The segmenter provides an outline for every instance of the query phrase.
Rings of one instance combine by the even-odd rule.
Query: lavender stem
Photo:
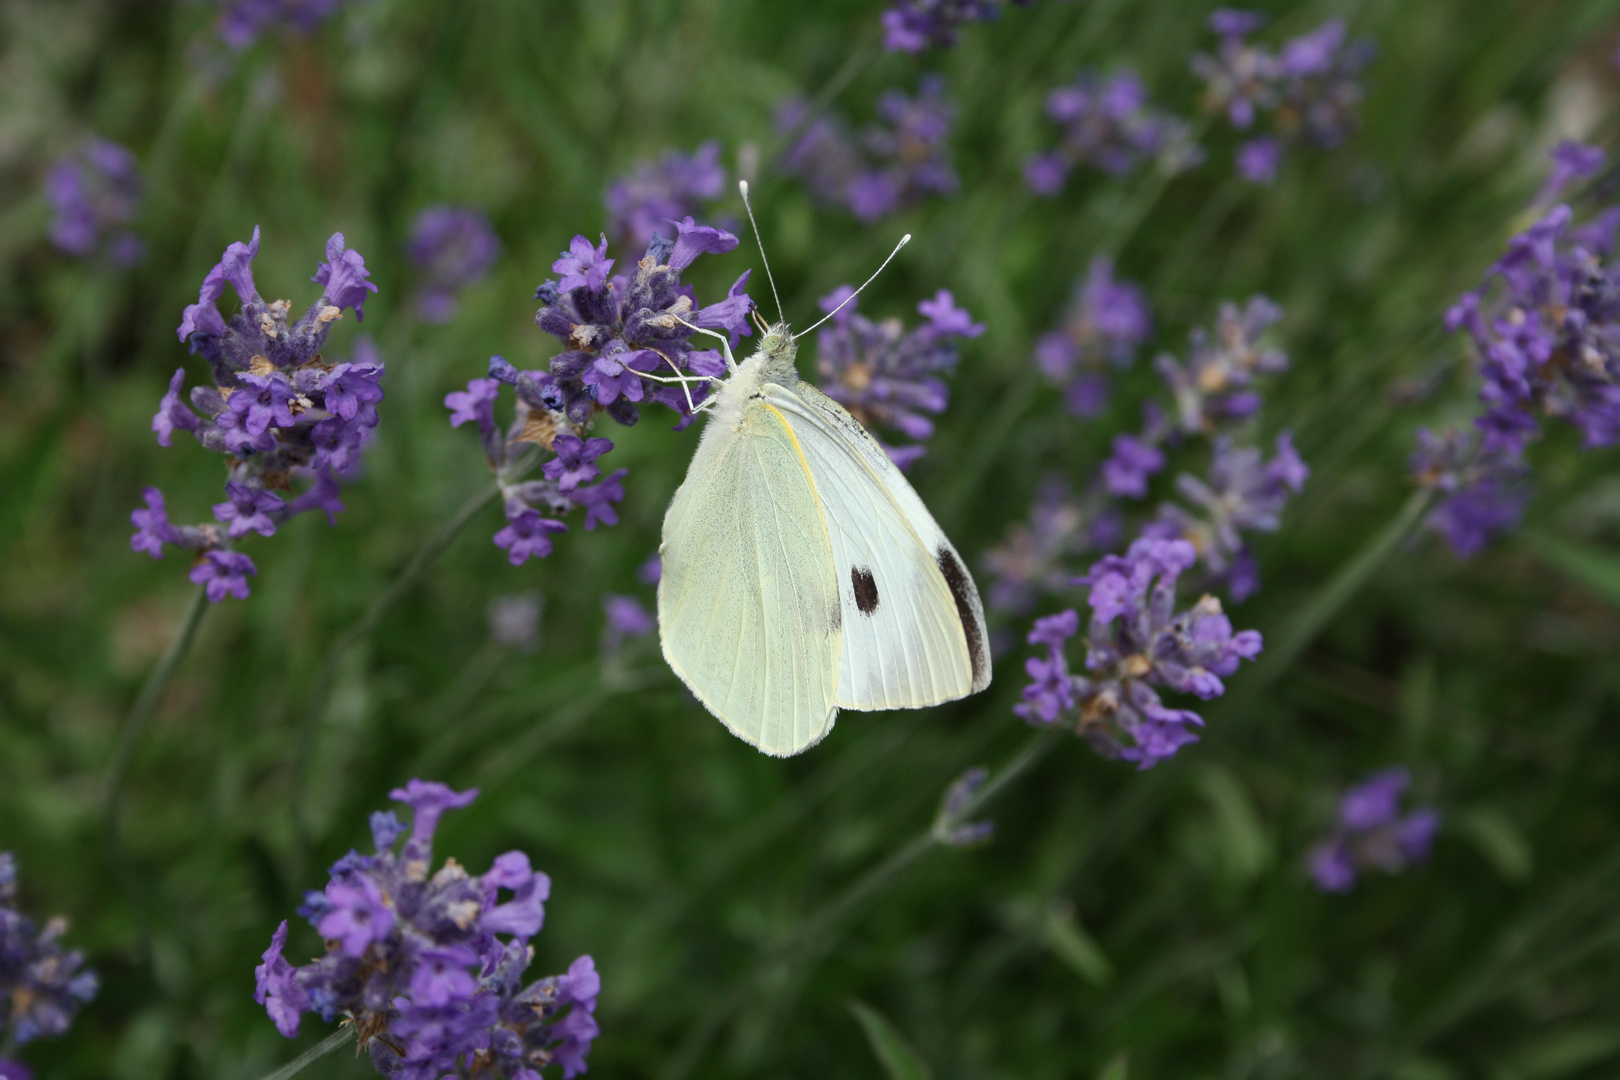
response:
[[[352,1026],[345,1025],[336,1032],[283,1067],[265,1076],[260,1080],[287,1080],[318,1060],[354,1041],[356,1032]]]

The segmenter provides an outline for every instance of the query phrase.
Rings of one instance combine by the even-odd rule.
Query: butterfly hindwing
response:
[[[658,604],[664,656],[702,702],[738,736],[766,753],[783,756],[800,752],[826,736],[836,716],[842,612],[827,529],[803,455],[780,412],[757,399],[742,410],[737,424],[708,424],[685,481],[674,497],[663,526]]]
[[[766,381],[761,388],[765,399],[786,419],[810,472],[829,535],[842,612],[843,640],[835,704],[860,710],[922,707],[959,698],[983,689],[991,679],[982,607],[975,585],[960,558],[913,489],[880,446],[848,412],[809,384],[797,380],[793,385]]]

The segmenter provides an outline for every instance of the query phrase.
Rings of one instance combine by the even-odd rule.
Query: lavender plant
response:
[[[1274,180],[1289,146],[1337,147],[1354,128],[1363,94],[1362,73],[1377,51],[1369,41],[1348,42],[1346,25],[1342,19],[1330,19],[1315,30],[1288,40],[1275,53],[1248,38],[1266,23],[1263,15],[1249,11],[1222,8],[1209,17],[1208,27],[1220,37],[1214,54],[1196,53],[1191,62],[1193,72],[1203,79],[1205,108],[1223,114],[1234,129],[1250,133],[1263,118],[1271,122],[1275,134],[1253,136],[1240,145],[1234,158],[1239,175],[1252,183],[1269,184]]]
[[[1071,725],[1104,755],[1134,762],[1143,770],[1174,755],[1184,745],[1196,741],[1203,719],[1191,710],[1165,706],[1156,688],[1161,687],[1209,700],[1225,693],[1224,678],[1258,655],[1263,644],[1258,630],[1234,631],[1217,598],[1206,593],[1191,608],[1175,611],[1176,580],[1197,561],[1191,542],[1143,537],[1133,542],[1124,556],[1104,556],[1078,582],[1089,586],[1090,620],[1085,640],[1087,676],[1071,674],[1066,657],[1066,644],[1080,632],[1080,617],[1074,608],[1036,620],[1028,642],[1046,647],[1046,655],[1029,658],[1025,668],[1031,680],[1014,712],[1033,726]]]
[[[986,329],[956,304],[949,290],[940,290],[933,299],[921,301],[916,308],[928,321],[908,332],[897,318],[875,323],[857,312],[853,288],[844,284],[820,300],[821,310],[834,313],[817,335],[817,369],[821,388],[872,431],[877,425],[896,429],[916,444],[884,448],[900,468],[907,468],[927,451],[921,444],[933,434],[934,426],[925,414],[940,414],[948,405],[948,389],[939,375],[951,371],[958,360],[958,340],[976,338]]]
[[[458,292],[482,279],[496,262],[502,246],[486,215],[475,207],[440,205],[429,206],[416,216],[406,248],[407,257],[418,267],[420,283],[413,299],[413,305],[424,322],[445,323],[456,313]]]
[[[139,208],[143,184],[135,156],[126,147],[107,139],[92,136],[57,161],[46,175],[44,189],[53,213],[49,231],[52,242],[63,252],[82,257],[100,254],[114,264],[127,267],[139,262],[145,249],[140,239],[129,226]]]
[[[753,303],[743,291],[749,273],[738,278],[725,299],[700,308],[679,275],[701,254],[730,252],[739,241],[727,231],[698,225],[689,217],[675,224],[676,240],[654,235],[632,276],[613,275],[606,237],[595,246],[579,235],[552,266],[559,279],[545,281],[537,290],[537,324],[566,345],[545,370],[521,371],[499,356],[491,358],[488,378],[474,380],[444,398],[452,427],[474,423],[503,499],[507,523],[493,538],[514,566],[552,553],[551,535],[568,530],[561,518],[574,508],[585,509],[584,529],[617,523],[615,504],[623,500],[623,468],[603,477],[598,460],[613,448],[612,440],[588,435],[597,417],[605,413],[626,427],[639,421],[641,403],[661,403],[681,416],[678,428],[688,426],[712,379],[725,371],[718,351],[692,348],[693,327],[729,332],[733,341],[752,332],[746,319]],[[514,387],[515,417],[503,431],[493,412],[503,384]],[[523,479],[535,461],[525,443],[553,456],[543,462],[541,480]]]
[[[219,0],[220,10],[217,26],[220,37],[233,48],[242,49],[252,45],[262,34],[279,26],[307,35],[315,31],[321,23],[330,18],[350,0]]]
[[[898,51],[917,54],[932,48],[947,48],[956,44],[959,28],[967,24],[998,18],[1008,3],[1027,5],[1032,0],[896,0],[882,16],[884,48],[891,52]]]
[[[132,512],[132,548],[160,559],[169,545],[196,553],[190,576],[215,603],[229,595],[245,599],[257,567],[235,544],[250,533],[269,537],[290,517],[310,510],[325,513],[330,525],[343,509],[338,480],[356,469],[362,449],[375,433],[384,366],[367,340],[358,339],[350,361],[329,364],[320,353],[332,324],[349,308],[361,319],[367,293],[376,291],[360,253],[345,248],[342,233],[332,235],[312,281],[325,287],[321,296],[297,321],[290,321],[290,301],[265,302],[257,290],[251,267],[261,239],[257,226],[249,243],[233,242],[204,280],[197,303],[185,308],[177,336],[209,364],[212,384],[195,386],[184,401],[185,368],[177,368],[151,425],[160,445],[167,447],[178,429],[227,459],[226,501],[213,505],[215,522],[180,527],[170,522],[163,493],[153,486],[143,490],[146,507]],[[228,283],[241,301],[241,309],[227,321],[217,307]],[[289,499],[283,497],[297,479],[307,479],[305,490]]]
[[[97,974],[84,966],[82,953],[64,948],[62,940],[68,929],[67,919],[56,917],[39,926],[17,909],[17,874],[14,856],[8,852],[0,852],[0,1075],[10,1080],[29,1080],[30,1073],[21,1062],[9,1059],[13,1049],[40,1038],[64,1035],[80,1007],[94,998],[98,988]]]
[[[296,1036],[306,1011],[350,1025],[379,1073],[394,1080],[495,1077],[505,1080],[538,1080],[547,1066],[558,1065],[565,1080],[587,1072],[588,1053],[600,1030],[593,1016],[601,984],[591,956],[580,956],[565,973],[524,984],[523,975],[534,954],[530,941],[542,929],[551,880],[517,850],[498,856],[489,871],[473,877],[451,857],[433,872],[432,839],[442,813],[471,804],[478,791],[455,792],[446,785],[414,779],[389,797],[412,808],[412,825],[402,847],[395,848],[405,828],[392,811],[373,813],[370,823],[376,854],[350,853],[334,865],[324,891],[308,893],[300,912],[326,941],[325,955],[299,968],[284,958],[289,923],[282,921],[255,972],[255,996],[285,1037]]]
[[[638,598],[622,594],[607,594],[602,603],[605,617],[601,649],[602,656],[609,661],[617,659],[629,640],[649,636],[657,627],[656,620]]]
[[[1401,798],[1411,783],[1407,769],[1396,767],[1371,774],[1360,783],[1347,789],[1339,799],[1336,823],[1332,833],[1312,848],[1305,861],[1317,889],[1334,894],[1351,891],[1359,875],[1375,869],[1392,875],[1426,861],[1441,821],[1438,810],[1429,806],[1417,806],[1403,815],[1400,810]]]
[[[672,150],[654,162],[641,162],[630,175],[617,178],[607,186],[604,199],[608,213],[608,233],[616,245],[633,250],[643,248],[657,235],[674,236],[673,222],[703,214],[726,193],[727,171],[720,162],[720,143],[710,140],[688,155]]]
[[[1466,331],[1479,361],[1481,413],[1474,421],[1478,434],[1421,432],[1411,466],[1420,484],[1440,493],[1427,525],[1444,535],[1457,555],[1467,557],[1519,522],[1529,490],[1525,448],[1539,434],[1542,417],[1565,420],[1581,432],[1585,449],[1608,447],[1620,440],[1620,289],[1612,282],[1615,231],[1620,225],[1620,206],[1606,206],[1577,218],[1570,202],[1560,202],[1573,186],[1598,174],[1606,157],[1600,149],[1565,142],[1553,150],[1551,174],[1536,198],[1537,220],[1509,240],[1505,255],[1487,271],[1480,286],[1464,294],[1445,316],[1448,332]]]
[[[1133,70],[1123,69],[1105,77],[1091,70],[1082,70],[1071,84],[1052,90],[1046,101],[1046,115],[1062,129],[1057,148],[1030,156],[1023,172],[1027,186],[1039,195],[1055,196],[1062,190],[1073,170],[1082,165],[1096,168],[1111,176],[1123,176],[1149,160],[1172,174],[1192,167],[1202,160],[1202,153],[1185,121],[1150,105],[1146,86]]]
[[[1044,333],[1036,342],[1034,354],[1038,369],[1063,392],[1066,406],[1075,417],[1096,417],[1106,407],[1109,395],[1109,370],[1128,367],[1135,359],[1139,347],[1152,335],[1151,308],[1140,286],[1115,279],[1112,261],[1101,256],[1093,259],[1086,277],[1075,284],[1073,298],[1057,329]]]
[[[956,110],[947,98],[944,78],[931,74],[922,78],[915,98],[893,89],[881,96],[876,107],[880,122],[869,126],[854,137],[840,118],[810,115],[808,103],[796,98],[785,101],[778,109],[778,131],[798,133],[782,158],[782,170],[804,180],[812,196],[822,203],[845,208],[858,219],[868,223],[910,207],[930,196],[954,194],[959,184],[946,147]]]

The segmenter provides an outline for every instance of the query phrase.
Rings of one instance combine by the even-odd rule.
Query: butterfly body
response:
[[[799,753],[827,735],[840,708],[863,710],[921,707],[959,698],[988,686],[990,671],[982,609],[976,588],[954,548],[884,450],[846,410],[797,376],[793,334],[781,323],[769,328],[758,349],[720,385],[696,454],[664,520],[659,601],[660,634],[665,657],[696,695],[735,734],[771,755]]]

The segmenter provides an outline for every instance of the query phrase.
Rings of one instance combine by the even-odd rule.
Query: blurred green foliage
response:
[[[1206,740],[1142,774],[1066,738],[992,807],[997,840],[969,851],[934,849],[854,894],[843,892],[929,825],[940,792],[965,766],[1008,760],[1030,737],[1012,715],[1023,652],[1006,654],[988,693],[938,710],[844,717],[824,745],[787,762],[760,757],[701,711],[645,641],[613,666],[599,660],[603,592],[651,593],[635,581],[694,442],[656,415],[613,436],[629,493],[618,527],[560,537],[554,556],[514,570],[490,541],[499,510],[486,508],[340,668],[295,815],[294,757],[312,681],[331,645],[487,475],[474,437],[449,428],[440,401],[498,354],[536,368],[555,348],[532,324],[532,290],[571,235],[603,226],[602,187],[643,159],[710,139],[770,162],[774,103],[852,73],[834,107],[864,119],[880,91],[941,70],[961,110],[952,148],[963,191],[872,229],[811,205],[797,184],[759,175],[757,204],[790,319],[804,326],[818,296],[874,266],[902,230],[917,239],[861,303],[868,313],[909,317],[917,300],[947,287],[989,330],[968,347],[916,485],[973,566],[1025,512],[1043,471],[1086,478],[1153,378],[1142,364],[1106,421],[1076,424],[1030,365],[1030,348],[1094,253],[1109,250],[1155,302],[1158,346],[1173,349],[1224,300],[1264,291],[1286,307],[1283,342],[1296,361],[1266,405],[1267,428],[1290,427],[1315,474],[1278,533],[1257,545],[1266,588],[1233,615],[1286,653],[1298,613],[1401,509],[1413,427],[1470,415],[1468,356],[1438,323],[1518,223],[1553,139],[1613,134],[1620,4],[1595,0],[1365,0],[1271,8],[1280,35],[1339,13],[1379,45],[1360,131],[1337,151],[1295,154],[1271,189],[1230,179],[1230,133],[1206,129],[1211,162],[1177,179],[1087,177],[1054,202],[1024,192],[1022,158],[1051,139],[1042,95],[1081,65],[1138,67],[1162,106],[1195,109],[1189,52],[1210,45],[1202,7],[1171,0],[1042,0],[919,60],[877,51],[878,0],[789,5],[721,0],[366,0],[310,38],[280,35],[230,55],[212,37],[210,4],[159,0],[6,0],[0,7],[0,845],[17,853],[29,909],[68,915],[104,986],[67,1038],[26,1050],[41,1077],[249,1079],[294,1056],[250,997],[258,952],[396,785],[417,774],[485,792],[442,826],[439,850],[475,868],[518,846],[555,880],[534,972],[594,953],[605,983],[592,1076],[1392,1076],[1408,1080],[1609,1076],[1620,1058],[1620,746],[1615,737],[1620,689],[1620,489],[1613,451],[1583,456],[1566,432],[1534,448],[1539,487],[1524,534],[1463,565],[1427,539],[1398,547],[1285,666],[1246,669],[1209,713]],[[102,792],[124,711],[170,639],[191,594],[182,556],[156,563],[129,550],[127,519],[145,483],[163,487],[176,520],[202,520],[221,489],[220,460],[186,441],[156,448],[147,422],[175,366],[203,375],[172,331],[219,250],[262,224],[261,289],[305,304],[325,236],[342,229],[382,286],[364,320],[389,364],[379,437],[335,530],[307,516],[249,550],[261,568],[252,599],[212,609],[135,754],[116,859],[103,829]],[[1326,898],[1308,886],[1300,861],[1345,782],[1398,761],[1447,817],[1430,866]],[[92,130],[134,147],[147,175],[145,264],[127,273],[74,262],[49,247],[40,177],[53,156]],[[414,213],[435,200],[485,207],[506,245],[500,264],[442,328],[412,318],[401,244]],[[546,596],[543,650],[508,654],[487,642],[490,599],[531,589]],[[748,247],[695,268],[700,296],[713,296],[756,258]],[[308,1075],[364,1076],[370,1067],[337,1055]],[[346,353],[358,328],[345,319],[328,351]],[[320,948],[299,924],[290,955]]]

